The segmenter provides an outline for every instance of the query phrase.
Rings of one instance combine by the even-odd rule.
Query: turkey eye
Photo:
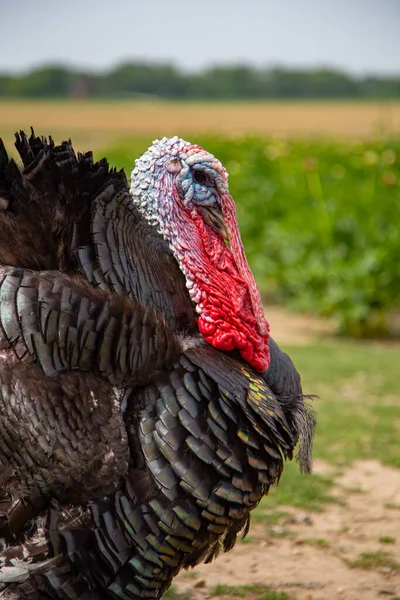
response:
[[[205,185],[207,181],[207,177],[205,173],[202,171],[198,170],[194,170],[193,173],[193,178],[195,182],[201,185]]]

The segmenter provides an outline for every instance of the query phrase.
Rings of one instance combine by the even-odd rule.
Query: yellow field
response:
[[[300,135],[333,135],[337,137],[366,137],[380,135],[391,135],[400,131],[400,102],[300,102],[242,103],[187,103],[154,101],[148,102],[50,101],[0,100],[0,134],[8,145],[12,143],[14,131],[21,128],[28,129],[32,124],[38,133],[51,133],[55,138],[70,137],[82,147],[100,147],[116,139],[127,136],[154,137],[176,135],[185,136],[206,131],[237,135],[249,133]]]

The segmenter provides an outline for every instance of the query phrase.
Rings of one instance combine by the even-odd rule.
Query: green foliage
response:
[[[51,65],[41,67],[21,76],[0,75],[0,96],[37,97],[98,97],[118,98],[148,96],[182,99],[256,99],[279,98],[391,98],[400,96],[400,79],[396,77],[355,77],[342,71],[324,68],[320,69],[254,68],[247,65],[219,66],[206,69],[196,73],[185,73],[169,64],[134,63],[129,61],[103,73],[80,72],[70,68]]]
[[[29,98],[64,98],[73,95],[74,90],[86,77],[61,66],[53,66],[40,68],[22,76],[0,76],[0,96],[7,97],[7,96]]]
[[[388,334],[389,328],[388,312],[397,307],[400,294],[400,244],[399,237],[400,207],[400,140],[356,142],[327,139],[289,141],[285,138],[268,139],[260,137],[233,139],[202,136],[194,140],[218,156],[230,173],[230,188],[237,205],[238,218],[248,258],[266,300],[287,303],[296,308],[333,316],[342,332],[357,337]],[[129,140],[104,151],[111,163],[131,170],[133,158],[146,149],[149,141]]]

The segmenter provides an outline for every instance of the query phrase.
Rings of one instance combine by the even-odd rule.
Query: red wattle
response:
[[[216,325],[213,323],[211,323],[200,316],[198,320],[198,325],[200,332],[203,336],[205,338],[206,338],[213,335],[216,329]]]
[[[234,324],[220,320],[216,323],[210,323],[201,315],[198,320],[198,324],[199,330],[207,343],[220,350],[229,351],[237,347],[243,359],[251,365],[257,372],[263,372],[268,368],[270,360],[268,344],[269,333],[264,336],[258,336],[254,339],[254,332],[249,331],[248,333],[251,340],[246,337],[243,332],[235,328]]]
[[[261,372],[263,372],[267,370],[269,366],[270,362],[269,358],[269,354],[268,352],[268,356],[262,355],[257,355],[253,356],[253,359],[251,363],[250,363],[256,371]]]
[[[181,229],[184,233],[184,250],[182,261],[185,274],[191,273],[189,278],[194,288],[195,303],[202,309],[198,321],[199,330],[206,342],[218,349],[228,351],[237,348],[244,360],[256,370],[262,372],[269,367],[269,351],[268,347],[269,327],[265,319],[260,294],[246,259],[237,225],[233,199],[225,192],[221,197],[222,213],[228,229],[230,248],[228,248],[222,236],[204,219],[204,213],[193,207],[186,208],[180,202],[179,195],[176,199],[176,204],[182,211],[178,213],[182,220]]]

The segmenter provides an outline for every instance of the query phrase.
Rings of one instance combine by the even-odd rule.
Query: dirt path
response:
[[[281,507],[288,514],[273,528],[258,523],[250,529],[251,543],[238,543],[232,552],[219,557],[214,563],[197,567],[194,571],[182,573],[175,581],[178,593],[192,600],[204,600],[211,597],[212,588],[220,584],[270,586],[276,590],[285,591],[292,600],[371,600],[400,597],[400,568],[395,563],[400,561],[400,471],[383,466],[375,461],[360,461],[345,471],[336,479],[333,493],[339,502],[329,505],[320,513],[302,511],[291,507]],[[318,461],[315,471],[325,473],[330,467]],[[257,599],[257,594],[247,592],[245,598]],[[290,532],[288,537],[274,537],[286,531]],[[352,562],[359,561],[363,554],[363,561],[357,566],[351,566]]]
[[[335,329],[333,321],[319,317],[294,313],[289,313],[280,307],[276,306],[265,306],[265,314],[271,328],[271,336],[280,344],[303,345],[334,334]]]

